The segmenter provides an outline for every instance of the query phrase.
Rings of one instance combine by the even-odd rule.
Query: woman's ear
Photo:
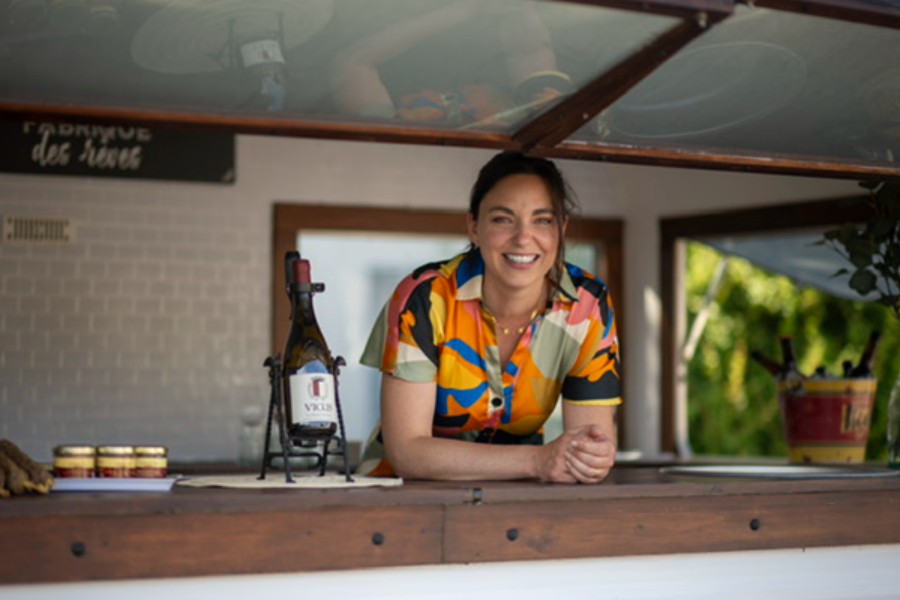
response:
[[[477,221],[471,212],[466,212],[466,224],[469,240],[474,246],[478,246],[477,237]]]

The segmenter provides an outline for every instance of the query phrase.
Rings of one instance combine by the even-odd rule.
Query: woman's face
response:
[[[548,187],[539,176],[530,174],[516,174],[501,179],[483,198],[476,218],[469,214],[467,220],[470,241],[479,247],[485,262],[486,282],[506,288],[511,291],[543,286],[546,276],[556,261],[559,236],[557,221]]]

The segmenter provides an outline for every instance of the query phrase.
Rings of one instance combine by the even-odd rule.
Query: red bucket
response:
[[[779,383],[779,403],[789,459],[792,463],[855,463],[864,461],[877,380],[873,379],[816,379],[803,381],[802,387],[789,389],[785,382]]]

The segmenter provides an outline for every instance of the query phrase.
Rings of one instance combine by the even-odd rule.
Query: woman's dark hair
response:
[[[563,229],[566,219],[576,211],[578,207],[573,191],[555,164],[548,159],[527,156],[519,152],[505,151],[496,155],[482,167],[471,191],[469,211],[473,219],[477,219],[480,207],[484,198],[496,184],[507,176],[525,174],[536,175],[544,181],[549,191],[553,210],[557,222],[558,236],[557,259],[549,274],[550,281],[555,291],[559,287],[565,255],[565,244]]]

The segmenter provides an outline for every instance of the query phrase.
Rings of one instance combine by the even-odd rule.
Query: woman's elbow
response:
[[[428,479],[429,475],[426,462],[422,458],[422,454],[415,450],[415,442],[411,440],[403,442],[396,442],[390,443],[385,439],[385,450],[386,456],[394,472],[400,477],[407,479]]]

